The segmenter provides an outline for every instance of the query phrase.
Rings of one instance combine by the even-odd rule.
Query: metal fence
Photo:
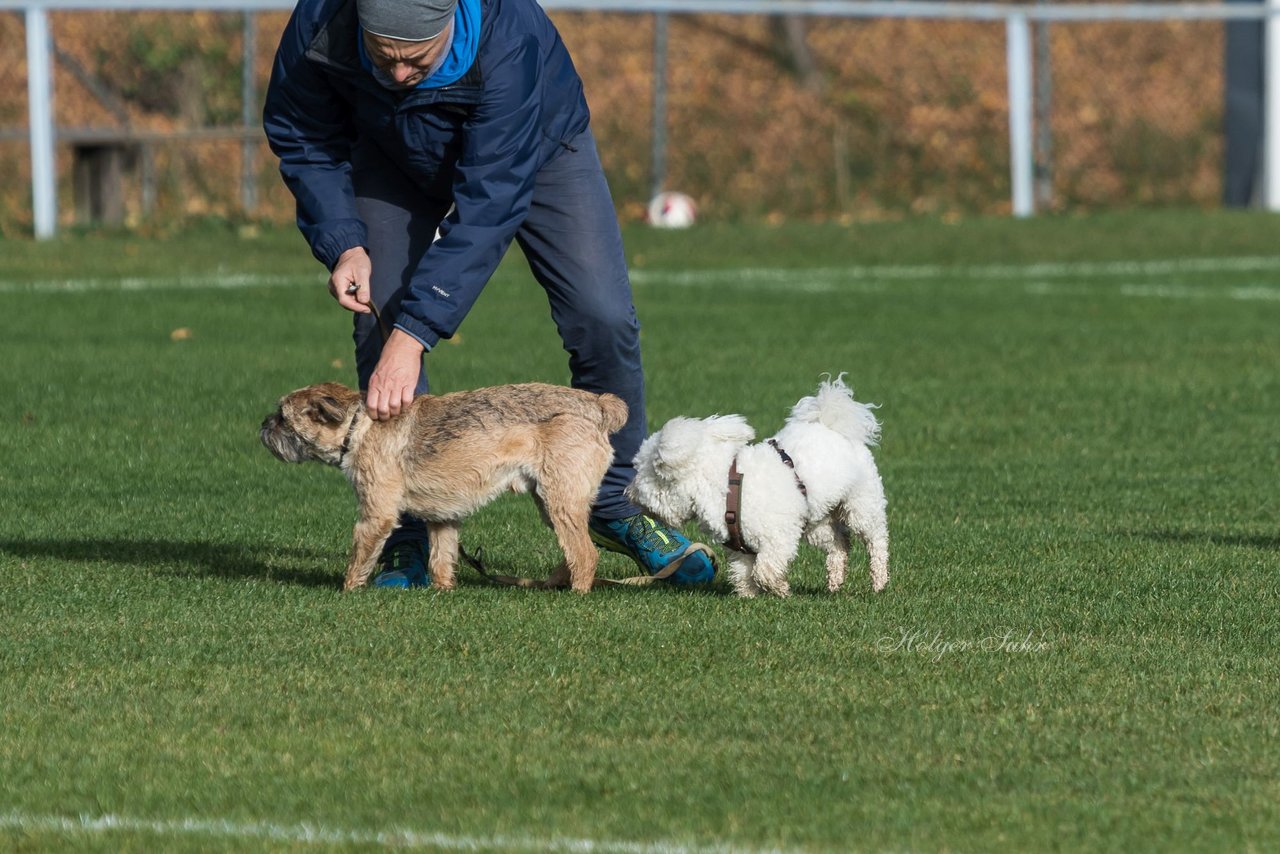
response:
[[[915,195],[924,198],[959,196],[961,205],[984,207],[983,194],[1004,190],[1009,213],[1026,217],[1059,195],[1088,201],[1092,192],[1124,205],[1145,201],[1203,201],[1206,163],[1214,164],[1220,129],[1222,91],[1204,92],[1203,82],[1220,71],[1221,49],[1203,49],[1229,20],[1258,20],[1274,45],[1278,0],[1266,4],[1014,5],[983,3],[856,3],[844,0],[542,0],[565,30],[584,19],[626,18],[629,26],[597,61],[609,64],[609,107],[602,111],[594,92],[605,85],[587,77],[600,134],[616,136],[625,163],[606,164],[625,205],[672,181],[768,197],[779,182],[791,194],[825,198],[826,209],[800,211],[807,215],[863,209],[867,175],[896,169],[888,160],[911,160]],[[159,205],[196,215],[231,204],[237,189],[206,187],[211,180],[238,187],[238,213],[275,215],[288,207],[256,121],[272,51],[293,0],[15,0],[0,30],[0,92],[23,89],[18,69],[26,68],[26,124],[15,108],[0,106],[0,178],[31,187],[31,226],[38,237],[50,237],[62,222],[149,214]],[[723,46],[725,64],[733,64],[735,44],[757,52],[775,33],[761,22],[805,19],[806,43],[846,70],[798,82],[787,105],[772,104],[782,87],[760,86],[761,74],[740,78],[756,97],[725,99],[759,116],[690,114],[691,92],[706,84],[686,73],[690,39]],[[1093,93],[1092,100],[1135,100],[1133,113],[1073,103],[1073,83],[1089,72],[1091,35],[1100,26],[1111,32],[1163,28],[1168,40],[1143,41],[1148,55],[1121,56],[1110,92]],[[910,76],[893,58],[891,72],[843,63],[851,50],[872,52],[872,26],[885,37],[929,47],[910,60],[927,65],[934,48],[955,66],[936,70],[927,86],[883,85],[887,97],[868,96],[868,76]],[[759,164],[765,155],[728,131],[717,139],[718,122],[754,126],[761,136],[791,132],[798,141],[817,132],[823,165],[816,166],[784,142],[773,142],[786,164]],[[1280,133],[1272,122],[1265,131],[1265,202],[1280,210]],[[967,99],[974,105],[965,119],[936,119],[939,131],[922,141],[896,130],[926,114],[952,109]],[[1054,142],[1056,129],[1089,123],[1092,109],[1105,152]],[[1157,66],[1173,90],[1157,99],[1124,74]],[[1152,192],[1144,181],[1180,169],[1186,197]],[[1161,123],[1161,111],[1181,109],[1195,101],[1175,133]],[[1094,155],[1111,163],[1106,179],[1088,171]],[[787,213],[784,199],[745,214]],[[1140,111],[1143,101],[1164,100],[1175,106]],[[1279,86],[1267,86],[1268,106],[1280,103]],[[123,41],[117,25],[124,16],[135,19]],[[695,133],[690,124],[709,123],[708,133]],[[208,78],[221,82],[216,91],[203,89]]]

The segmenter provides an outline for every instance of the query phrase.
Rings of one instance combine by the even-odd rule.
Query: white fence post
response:
[[[1280,211],[1280,0],[1266,0],[1265,6],[1268,13],[1263,24],[1265,35],[1263,45],[1264,53],[1263,110],[1264,134],[1262,160],[1264,191],[1263,206],[1270,211]]]
[[[57,192],[54,139],[53,102],[49,36],[47,12],[42,8],[28,7],[25,12],[28,84],[29,128],[32,169],[34,232],[36,239],[47,239],[55,236],[57,223]]]
[[[1032,63],[1029,19],[1025,14],[1011,14],[1007,19],[1007,51],[1012,207],[1014,217],[1030,217],[1034,212],[1034,180],[1032,114]]]

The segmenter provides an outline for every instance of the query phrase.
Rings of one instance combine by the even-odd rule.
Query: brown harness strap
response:
[[[741,527],[741,498],[744,475],[738,471],[736,455],[730,466],[725,518],[728,537],[725,543],[725,547],[744,554],[756,554],[755,550],[749,547],[743,538]],[[807,488],[796,471],[793,459],[773,438],[767,442],[778,454],[786,466],[792,470],[799,490],[803,496],[807,498]]]
[[[724,545],[728,548],[741,553],[754,554],[754,550],[748,548],[743,540],[740,521],[741,511],[741,495],[744,476],[738,471],[736,455],[729,470],[728,488],[726,503],[725,522],[729,536]]]

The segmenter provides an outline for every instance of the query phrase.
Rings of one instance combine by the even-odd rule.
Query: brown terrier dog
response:
[[[384,422],[370,420],[360,394],[340,384],[328,383],[297,390],[281,399],[278,410],[263,421],[260,434],[263,444],[278,458],[288,462],[319,461],[342,468],[357,494],[359,513],[343,589],[350,590],[366,584],[382,548],[404,511],[427,522],[430,546],[429,569],[434,587],[447,591],[455,586],[460,521],[507,490],[531,491],[545,521],[554,530],[566,561],[545,583],[549,588],[568,584],[577,592],[588,593],[594,579],[598,556],[588,532],[589,511],[614,453],[607,437],[627,420],[627,405],[616,396],[535,383],[494,387],[437,396],[421,395],[401,415]]]

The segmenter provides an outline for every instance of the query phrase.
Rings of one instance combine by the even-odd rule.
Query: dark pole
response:
[[[1051,211],[1053,203],[1052,136],[1051,118],[1052,114],[1052,67],[1049,22],[1040,20],[1035,26],[1035,115],[1034,160],[1036,207],[1040,210]]]
[[[1262,140],[1264,131],[1264,106],[1263,25],[1260,21],[1227,21],[1225,28],[1224,174],[1223,181],[1223,204],[1229,207],[1247,207],[1260,202]],[[1228,2],[1258,2],[1258,0],[1228,0]]]
[[[666,179],[667,67],[669,14],[664,12],[655,13],[654,19],[653,110],[651,140],[652,144],[651,159],[651,199],[663,190]]]
[[[256,14],[246,10],[244,17],[242,56],[242,124],[245,129],[258,125],[257,93],[255,75],[256,37]],[[242,207],[247,214],[255,211],[257,199],[255,169],[257,139],[246,136],[242,142],[242,168],[241,185]]]

